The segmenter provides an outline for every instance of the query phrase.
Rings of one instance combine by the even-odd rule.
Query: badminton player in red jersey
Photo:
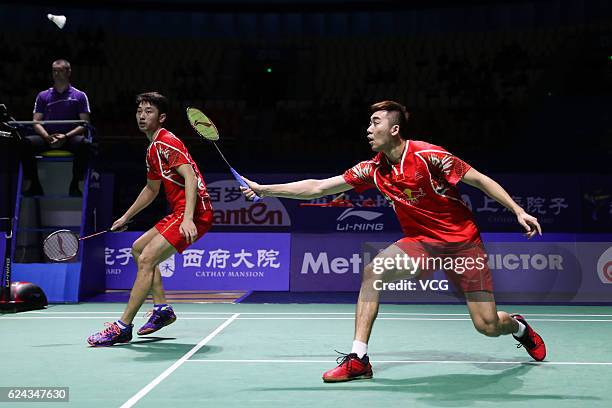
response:
[[[152,202],[158,194],[162,184],[172,212],[134,242],[132,249],[132,254],[138,268],[137,276],[131,292],[128,304],[121,318],[115,322],[107,324],[105,329],[89,337],[87,341],[91,346],[110,346],[117,343],[126,343],[132,339],[132,320],[150,292],[155,304],[147,323],[138,330],[139,335],[150,334],[175,321],[176,317],[172,308],[166,301],[158,264],[176,252],[182,253],[187,247],[205,234],[212,225],[213,212],[210,198],[200,171],[182,141],[162,126],[165,120],[168,103],[164,96],[156,92],[138,94],[136,119],[140,131],[144,133],[150,142],[146,153],[147,183],[135,201],[122,217],[115,221],[111,228],[115,231],[124,229],[130,219]]]
[[[456,185],[460,181],[478,188],[513,212],[529,238],[542,231],[536,218],[526,213],[499,184],[442,148],[423,141],[408,140],[406,131],[409,114],[404,106],[394,101],[384,101],[372,105],[367,137],[373,151],[378,153],[372,159],[359,163],[341,175],[321,180],[304,180],[285,184],[263,185],[247,180],[250,189],[242,189],[248,199],[255,195],[299,199],[310,199],[354,189],[360,191],[375,187],[391,202],[402,228],[404,237],[381,252],[364,269],[358,302],[356,307],[354,340],[351,353],[344,355],[337,367],[324,373],[322,378],[326,383],[372,378],[372,369],[367,353],[367,344],[378,312],[381,276],[386,281],[396,280],[409,272],[412,278],[432,271],[415,261],[420,257],[473,258],[470,267],[444,266],[446,275],[464,295],[472,321],[477,331],[487,336],[513,335],[536,361],[545,359],[546,351],[543,340],[520,315],[512,315],[496,309],[490,272],[484,260],[485,254],[479,232],[471,212],[462,201]],[[395,259],[400,253],[412,263],[411,269],[396,265],[381,272],[375,265],[388,265],[382,261]]]

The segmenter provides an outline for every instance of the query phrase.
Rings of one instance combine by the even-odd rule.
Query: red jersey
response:
[[[475,242],[481,239],[471,211],[463,202],[456,186],[463,176],[472,167],[442,148],[425,142],[408,140],[399,164],[390,164],[384,153],[379,153],[371,160],[361,162],[344,173],[344,180],[359,192],[375,186],[392,205],[396,213],[404,234],[409,238],[419,241],[462,242]]]
[[[177,167],[184,164],[190,164],[195,172],[197,184],[197,195],[198,197],[195,208],[195,212],[206,210],[212,210],[212,206],[208,192],[203,178],[199,170],[197,165],[190,155],[182,141],[173,134],[162,127],[157,133],[148,148],[146,157],[147,173],[147,178],[153,180],[161,180],[164,188],[167,200],[171,207],[173,212],[184,211],[185,205],[185,200],[184,179],[176,170]]]

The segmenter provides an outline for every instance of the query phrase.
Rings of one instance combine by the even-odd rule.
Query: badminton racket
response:
[[[187,116],[190,123],[193,128],[199,135],[213,144],[220,155],[229,168],[236,181],[243,187],[247,189],[250,188],[239,173],[231,166],[215,142],[219,140],[219,133],[217,128],[211,120],[202,112],[198,108],[188,107],[187,110]],[[255,196],[253,200],[255,202],[260,201],[262,197]]]
[[[71,230],[63,229],[55,231],[45,238],[43,245],[44,254],[51,260],[59,262],[69,260],[75,257],[78,252],[80,240],[81,241],[92,238],[111,231],[110,228],[103,231],[97,232],[90,235],[81,237]],[[113,232],[119,232],[125,230],[125,228]]]

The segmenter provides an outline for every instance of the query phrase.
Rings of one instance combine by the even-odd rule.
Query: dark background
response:
[[[0,99],[18,120],[30,120],[36,93],[51,86],[51,61],[63,57],[72,63],[72,85],[88,93],[99,149],[96,169],[116,174],[114,214],[121,215],[145,183],[144,156],[147,140],[136,129],[134,95],[154,89],[168,96],[172,103],[167,127],[184,140],[204,174],[226,170],[210,146],[198,140],[185,119],[184,108],[191,105],[199,107],[213,119],[221,131],[221,145],[231,163],[243,173],[340,173],[357,162],[373,156],[365,139],[370,103],[392,98],[406,105],[412,113],[409,137],[441,145],[485,173],[557,174],[609,173],[612,154],[611,91],[612,67],[612,2],[606,1],[314,1],[132,1],[86,3],[76,8],[73,3],[57,1],[52,8],[34,0],[0,4]],[[47,13],[67,15],[67,26],[61,31],[46,18]],[[14,153],[3,143],[1,160],[4,168]],[[2,181],[3,196],[9,183]]]

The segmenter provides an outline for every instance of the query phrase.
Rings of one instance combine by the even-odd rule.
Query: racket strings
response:
[[[60,231],[48,236],[44,243],[44,252],[47,257],[53,260],[66,260],[75,256],[78,250],[79,244],[78,240],[74,235],[74,234],[68,231]]]
[[[199,135],[213,143],[213,144],[223,160],[227,165],[238,183],[246,189],[248,186],[244,180],[232,167],[215,142],[219,140],[219,134],[218,130],[212,121],[203,113],[199,109],[191,107],[187,107],[187,116],[190,123],[193,128]],[[255,196],[254,201],[259,201],[262,197]]]
[[[203,137],[213,142],[219,140],[219,134],[217,129],[210,119],[199,110],[195,108],[188,108],[187,111],[188,118],[193,128]]]

